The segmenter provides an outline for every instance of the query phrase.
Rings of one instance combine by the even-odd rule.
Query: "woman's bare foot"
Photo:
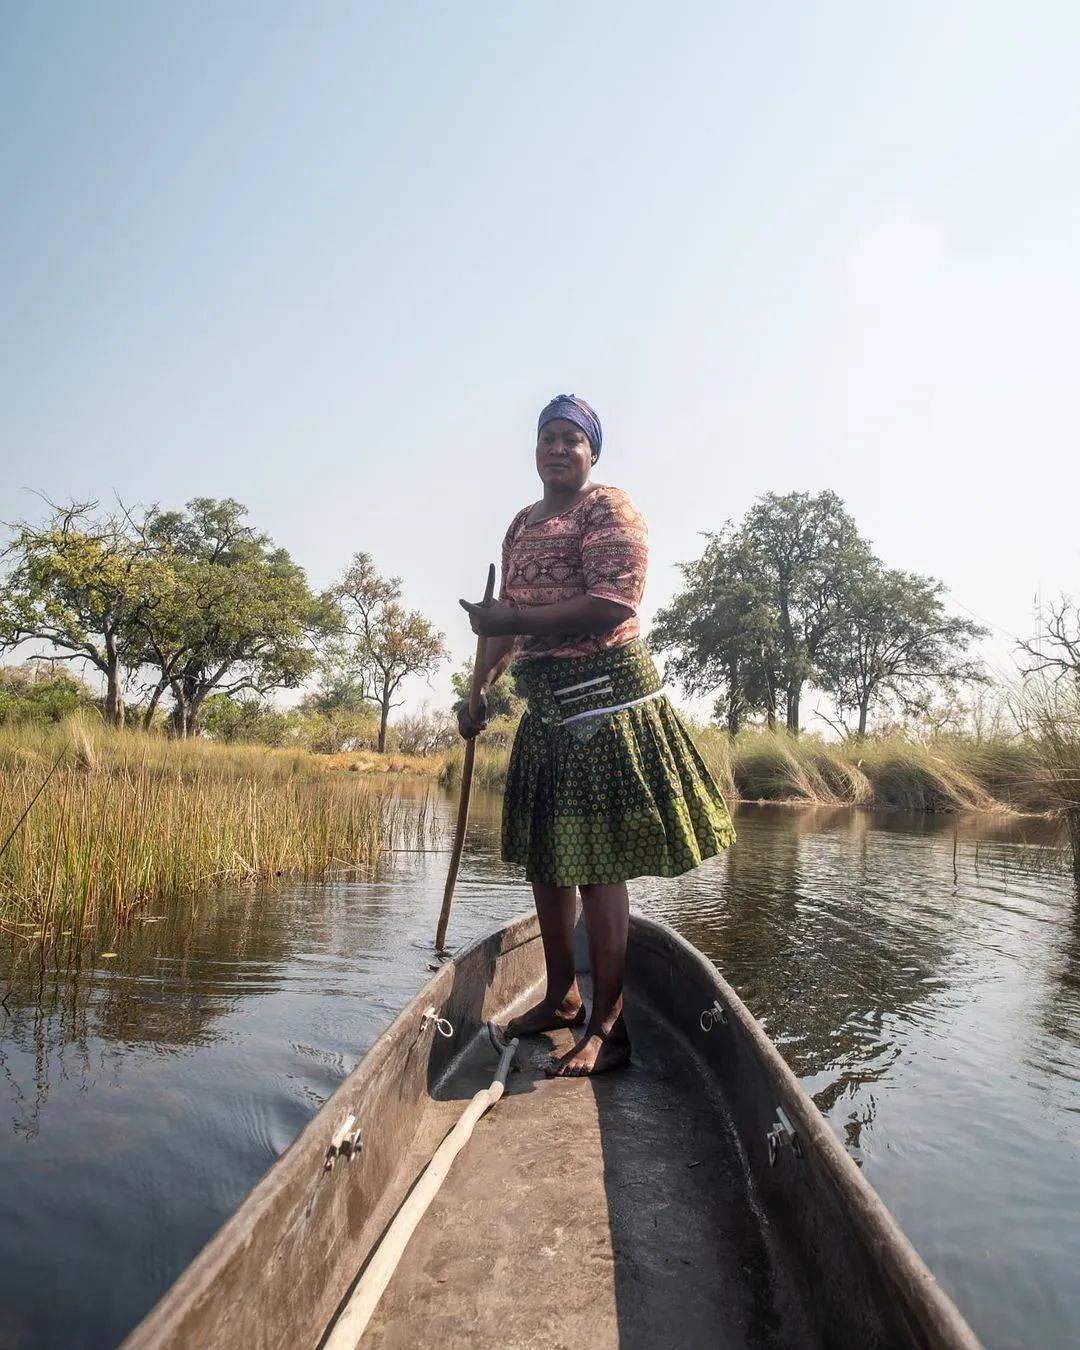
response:
[[[507,1039],[538,1035],[545,1032],[581,1026],[585,1021],[586,1011],[579,994],[574,990],[558,1004],[553,1004],[546,999],[508,1022],[503,1033]]]
[[[565,1076],[591,1076],[615,1069],[629,1062],[631,1053],[630,1041],[623,1018],[620,1016],[607,1034],[601,1029],[590,1031],[568,1052],[550,1063],[545,1070],[548,1077]]]

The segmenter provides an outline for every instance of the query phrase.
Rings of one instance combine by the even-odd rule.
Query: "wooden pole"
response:
[[[435,1153],[424,1172],[402,1205],[369,1261],[346,1306],[323,1344],[323,1350],[355,1350],[400,1260],[411,1237],[441,1186],[454,1159],[468,1141],[477,1122],[503,1095],[510,1066],[518,1041],[514,1039],[504,1046],[496,1074],[490,1086],[475,1095],[452,1130]]]
[[[435,942],[436,952],[444,952],[446,934],[456,880],[466,832],[468,820],[476,742],[477,736],[472,736],[466,742],[454,839]],[[470,716],[476,717],[479,710],[479,702],[485,671],[486,638],[478,637],[469,700]],[[495,565],[490,563],[483,604],[490,604],[493,598],[495,582]]]

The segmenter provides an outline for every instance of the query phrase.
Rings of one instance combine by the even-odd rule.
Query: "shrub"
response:
[[[0,667],[0,725],[55,724],[82,709],[93,705],[95,695],[85,683],[66,668],[29,662],[22,665]]]

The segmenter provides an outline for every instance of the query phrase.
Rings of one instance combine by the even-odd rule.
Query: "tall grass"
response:
[[[489,745],[480,739],[476,748],[473,776],[474,786],[491,790],[501,789],[505,783],[510,757],[510,747],[503,745]],[[438,778],[439,784],[448,789],[455,789],[460,783],[464,758],[464,747],[459,743],[444,754]]]
[[[1031,731],[1037,750],[1035,777],[1040,795],[1047,800],[1050,811],[1063,827],[1071,847],[1074,878],[1080,892],[1080,686],[1069,678],[1056,681],[1048,677],[1034,677],[1026,683],[1019,700],[1021,715]]]
[[[734,738],[719,727],[691,728],[697,748],[725,796],[732,801],[799,803],[859,807],[882,806],[924,811],[959,810],[1049,810],[1052,802],[1035,775],[1038,755],[1033,743],[975,742],[952,739],[926,744],[898,736],[832,744],[808,733],[795,738],[784,730],[747,729]],[[486,746],[482,739],[477,748],[474,782],[496,789],[504,783],[510,750],[504,745]],[[459,746],[446,754],[439,780],[445,786],[454,788],[460,779],[462,752]]]
[[[76,934],[103,915],[123,920],[147,902],[199,895],[214,886],[267,879],[286,874],[321,875],[334,868],[372,869],[398,820],[395,798],[354,777],[327,772],[313,755],[254,747],[222,747],[200,742],[176,742],[75,721],[48,730],[0,729],[0,843],[15,830],[0,860],[0,923],[24,935]],[[17,829],[17,822],[59,758],[59,765]]]

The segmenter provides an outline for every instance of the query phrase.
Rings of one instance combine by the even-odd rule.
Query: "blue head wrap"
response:
[[[586,436],[592,448],[594,459],[599,457],[602,444],[602,430],[600,421],[594,410],[583,400],[573,395],[560,394],[550,401],[542,411],[539,418],[537,433],[549,422],[558,419],[565,419],[576,425]]]

